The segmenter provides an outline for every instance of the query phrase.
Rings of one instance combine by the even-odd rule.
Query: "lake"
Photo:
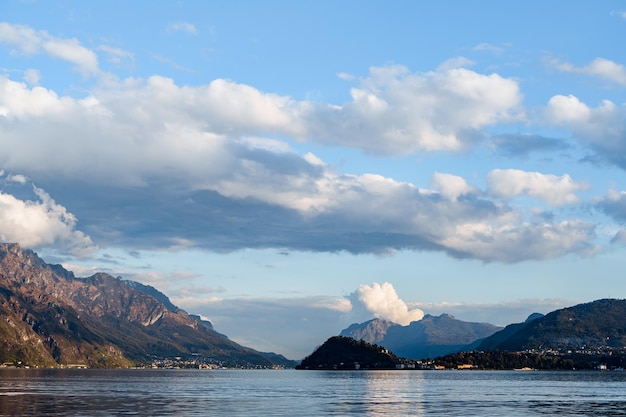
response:
[[[0,369],[0,416],[311,416],[345,416],[349,415],[380,416],[574,416],[626,416],[626,372],[460,371],[310,371],[276,370],[80,370]]]

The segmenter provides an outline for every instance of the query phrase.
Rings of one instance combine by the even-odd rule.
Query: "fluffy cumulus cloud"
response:
[[[446,238],[442,243],[446,246],[455,248],[460,256],[473,257],[487,261],[518,262],[530,259],[547,259],[559,257],[569,253],[575,253],[585,256],[592,256],[599,248],[592,242],[595,235],[595,224],[578,220],[563,221],[558,223],[550,223],[539,220],[518,225],[504,223],[493,225],[482,223],[458,225],[455,233]]]
[[[241,179],[235,184],[218,189],[221,195],[232,195],[232,187],[236,187],[238,198],[252,197],[302,213],[292,223],[289,216],[284,216],[282,224],[295,233],[297,229],[306,236],[308,249],[339,251],[383,253],[398,249],[441,250],[458,257],[474,257],[488,261],[516,262],[526,259],[542,259],[555,257],[571,252],[587,252],[593,233],[593,225],[577,221],[552,224],[542,219],[535,221],[526,220],[524,215],[508,206],[481,196],[462,178],[447,174],[437,174],[434,179],[435,186],[441,191],[420,189],[410,184],[371,174],[357,176],[336,174],[330,170],[318,167],[319,171],[303,172],[294,179],[286,178],[280,185],[291,192],[283,193],[278,186],[270,190],[263,184],[276,178],[248,175],[249,180],[264,178],[256,188]],[[526,190],[538,189],[526,185]]]
[[[359,85],[351,90],[352,101],[341,105],[317,106],[312,113],[308,113],[309,135],[325,143],[361,148],[368,151],[395,154],[409,154],[421,150],[460,150],[475,141],[485,127],[497,123],[518,120],[523,117],[520,108],[522,98],[517,81],[501,77],[497,74],[483,75],[462,67],[444,65],[438,70],[424,74],[412,73],[403,66],[379,67],[371,68],[369,77],[361,80]]]
[[[81,99],[59,96],[53,91],[38,86],[30,88],[25,84],[2,77],[0,81],[0,130],[2,134],[0,141],[0,162],[4,168],[44,172],[56,176],[81,176],[110,183],[122,182],[140,184],[147,178],[171,174],[210,181],[216,176],[232,170],[235,141],[246,135],[268,131],[276,133],[292,134],[299,128],[292,123],[294,109],[287,98],[263,93],[251,87],[221,80],[196,88],[177,87],[170,79],[155,76],[145,80],[132,80],[109,84],[107,89]],[[53,159],[48,156],[60,147],[66,150]]]
[[[587,144],[596,152],[597,156],[626,170],[626,107],[617,105],[609,100],[604,100],[595,108],[591,107],[579,100],[576,96],[555,95],[549,101],[546,108],[546,118],[552,125],[569,130],[575,136]]]
[[[33,191],[37,199],[33,200],[22,200],[0,189],[0,241],[20,243],[24,247],[35,248],[54,245],[58,246],[61,251],[78,256],[86,256],[96,249],[90,238],[82,232],[76,229],[77,220],[73,214],[68,212],[66,208],[56,203],[44,190],[33,186]],[[26,180],[23,176],[8,176],[3,182],[9,181],[24,184]]]
[[[374,174],[352,175],[338,173],[313,154],[297,154],[276,136],[305,137],[310,131],[310,116],[315,106],[222,79],[197,87],[177,86],[170,78],[156,77],[107,82],[85,98],[61,96],[41,86],[30,86],[4,77],[0,78],[0,165],[5,169],[26,174],[58,197],[73,201],[78,194],[84,197],[72,209],[86,224],[87,233],[114,244],[137,245],[149,233],[149,245],[179,246],[179,242],[219,250],[232,250],[244,247],[281,247],[302,250],[384,253],[401,249],[445,251],[457,257],[476,257],[488,261],[511,261],[550,257],[581,250],[591,237],[589,226],[573,221],[564,226],[530,223],[514,209],[479,193],[461,177],[440,173],[433,178],[433,191]],[[458,94],[484,103],[476,109],[463,109],[455,115],[476,128],[511,115],[497,103],[517,104],[517,85],[498,77],[484,76],[459,69],[461,75],[442,74],[425,76],[390,74],[386,70],[376,74],[377,80],[387,77],[386,101],[400,99],[392,105],[403,110],[403,100],[420,95],[408,87],[432,89],[434,80],[443,77],[437,85],[449,91],[449,103],[459,100]],[[344,114],[346,120],[372,120],[369,114]],[[516,251],[514,245],[527,245],[531,239],[536,252]],[[59,181],[73,184],[71,188],[58,186]],[[400,144],[387,137],[380,143]],[[116,212],[104,210],[102,200]],[[143,219],[150,215],[150,231]],[[489,85],[500,91],[492,96]],[[450,126],[461,126],[452,120]]]
[[[575,192],[585,188],[584,184],[576,183],[567,173],[562,176],[549,175],[536,172],[530,172],[514,169],[508,169],[504,170],[498,169],[490,172],[487,177],[488,189],[494,196],[509,198],[521,195],[526,195],[537,198],[549,204],[556,206],[560,206],[566,204],[571,204],[579,202],[579,197],[576,196]]]
[[[399,298],[392,284],[388,282],[381,283],[373,283],[371,286],[367,285],[362,285],[350,296],[354,303],[359,303],[369,312],[377,318],[385,319],[401,325],[407,325],[414,321],[420,321],[424,316],[424,312],[416,308],[410,309],[404,301]]]
[[[476,188],[468,184],[464,178],[454,175],[436,172],[433,176],[432,183],[433,189],[439,191],[441,195],[451,200],[455,200],[460,196],[477,192]]]
[[[556,59],[549,60],[549,64],[560,71],[574,73],[578,73],[597,77],[622,86],[626,86],[626,68],[625,66],[603,58],[596,58],[588,64],[582,67],[578,67],[568,62],[566,62]]]
[[[97,55],[91,50],[81,45],[77,39],[71,38],[58,38],[51,35],[44,31],[37,31],[27,26],[0,22],[0,44],[5,44],[13,47],[15,52],[23,54],[32,55],[44,53],[52,57],[66,61],[74,65],[76,69],[84,75],[94,75],[99,72]]]
[[[429,73],[413,73],[401,66],[375,68],[352,89],[352,101],[339,105],[300,101],[221,78],[199,86],[177,85],[171,78],[159,77],[118,79],[106,76],[84,97],[61,95],[32,81],[27,83],[0,76],[0,169],[26,174],[80,218],[83,230],[100,243],[132,247],[195,247],[228,251],[243,247],[386,254],[401,249],[443,251],[457,257],[507,262],[554,257],[573,252],[588,253],[593,237],[593,226],[576,220],[558,224],[536,219],[468,183],[462,176],[436,172],[429,190],[376,174],[341,174],[312,153],[297,154],[283,138],[353,147],[373,152],[403,154],[424,150],[460,150],[474,141],[488,125],[523,119],[520,107],[522,97],[517,82],[494,74],[484,75],[462,67],[468,60],[456,59]],[[525,193],[557,205],[573,202],[579,185],[568,178],[509,172],[490,175],[492,193],[503,198]],[[23,53],[46,53],[67,59],[87,72],[97,69],[97,63],[77,41],[56,38],[24,26],[0,25],[0,41]],[[581,130],[611,115],[614,108],[592,111],[572,97],[554,97],[550,106],[567,108],[567,112],[554,112],[553,122],[566,124],[575,119]],[[108,49],[102,51],[122,58],[124,51]],[[549,186],[558,188],[556,193],[545,191]],[[508,192],[504,184],[515,186]]]
[[[245,137],[268,136],[287,136],[303,141],[312,140],[386,153],[412,153],[419,150],[460,150],[475,140],[484,126],[516,118],[521,97],[517,83],[494,74],[482,75],[464,68],[453,68],[425,74],[414,74],[402,67],[372,68],[370,77],[361,81],[360,86],[352,90],[353,101],[340,106],[296,101],[288,97],[265,93],[253,87],[220,79],[199,87],[177,86],[172,79],[156,76],[146,79],[108,80],[84,99],[61,96],[41,86],[30,86],[4,77],[0,81],[0,115],[4,117],[2,145],[6,151],[0,153],[6,168],[17,169],[26,164],[50,172],[108,177],[118,172],[130,182],[161,173],[163,168],[205,178],[215,170],[228,171],[226,164],[235,162],[228,157],[226,148]],[[60,144],[73,151],[52,160],[46,156]],[[44,36],[36,32],[31,34],[36,40]]]

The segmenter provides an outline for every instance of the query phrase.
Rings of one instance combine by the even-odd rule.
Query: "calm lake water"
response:
[[[202,370],[35,370],[1,369],[0,374],[0,416],[332,416],[360,415],[369,416],[558,416],[626,416],[626,372],[597,372],[415,371],[388,371]]]

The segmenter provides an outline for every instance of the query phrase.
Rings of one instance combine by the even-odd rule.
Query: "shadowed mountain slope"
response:
[[[523,323],[510,325],[501,331],[483,340],[477,349],[486,350],[495,350],[520,351],[532,349],[578,349],[584,346],[591,349],[608,347],[615,348],[622,348],[626,346],[626,300],[610,299],[603,299],[554,311],[544,316]]]

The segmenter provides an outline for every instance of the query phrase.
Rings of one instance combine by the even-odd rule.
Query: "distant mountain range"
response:
[[[126,367],[169,358],[203,360],[228,366],[271,367],[278,365],[292,367],[298,364],[274,353],[264,353],[240,345],[214,330],[210,322],[189,314],[176,306],[162,293],[153,287],[100,273],[87,278],[79,278],[59,265],[48,265],[32,251],[23,249],[18,244],[0,244],[0,363],[52,366]],[[434,358],[459,352],[523,352],[572,352],[600,357],[614,353],[626,354],[626,300],[604,299],[554,311],[544,316],[535,312],[523,323],[512,324],[503,328],[486,323],[464,322],[446,314],[425,317],[406,326],[379,319],[349,326],[327,348],[331,350],[338,340],[346,347],[345,336],[376,345],[401,357],[412,359]],[[367,356],[368,349],[356,344],[351,346]],[[501,358],[490,357],[491,362],[502,362]]]
[[[487,323],[477,323],[460,321],[448,314],[434,316],[426,314],[422,320],[415,321],[406,326],[400,325],[387,320],[375,319],[359,324],[353,324],[342,331],[339,335],[353,338],[382,346],[399,356],[412,359],[432,358],[464,350],[471,350],[477,346],[482,339],[492,335],[503,328]]]
[[[626,300],[604,299],[554,311],[546,315],[534,313],[523,323],[512,324],[484,338],[462,346],[462,342],[473,338],[479,331],[489,331],[489,325],[483,326],[479,323],[465,323],[445,314],[439,317],[425,316],[423,320],[412,323],[408,326],[401,326],[388,321],[376,319],[360,324],[354,324],[342,331],[342,335],[330,338],[309,356],[296,369],[391,369],[394,362],[396,369],[541,369],[545,370],[574,369],[597,369],[622,371],[626,366]],[[444,355],[429,355],[424,352],[447,351]]]
[[[23,249],[18,244],[0,244],[0,357],[0,363],[21,363],[33,366],[55,366],[126,367],[165,358],[203,360],[230,366],[270,367],[277,365],[294,366],[294,362],[276,354],[260,352],[240,345],[214,330],[211,323],[191,315],[172,304],[166,296],[152,287],[100,273],[87,278],[79,278],[59,265],[48,265],[32,251]]]
[[[626,355],[626,300],[612,299],[603,299],[554,311],[546,315],[532,313],[524,323],[512,324],[502,328],[483,323],[469,323],[457,320],[446,314],[437,317],[426,315],[423,320],[413,322],[405,327],[389,321],[376,319],[360,324],[353,324],[341,332],[341,336],[346,336],[381,346],[402,358],[415,359],[440,358],[447,367],[456,362],[460,364],[468,361],[486,369],[512,369],[512,364],[523,367],[531,366],[543,369],[590,369],[598,363],[610,363],[613,367],[624,368]],[[516,352],[509,355],[504,352]]]

